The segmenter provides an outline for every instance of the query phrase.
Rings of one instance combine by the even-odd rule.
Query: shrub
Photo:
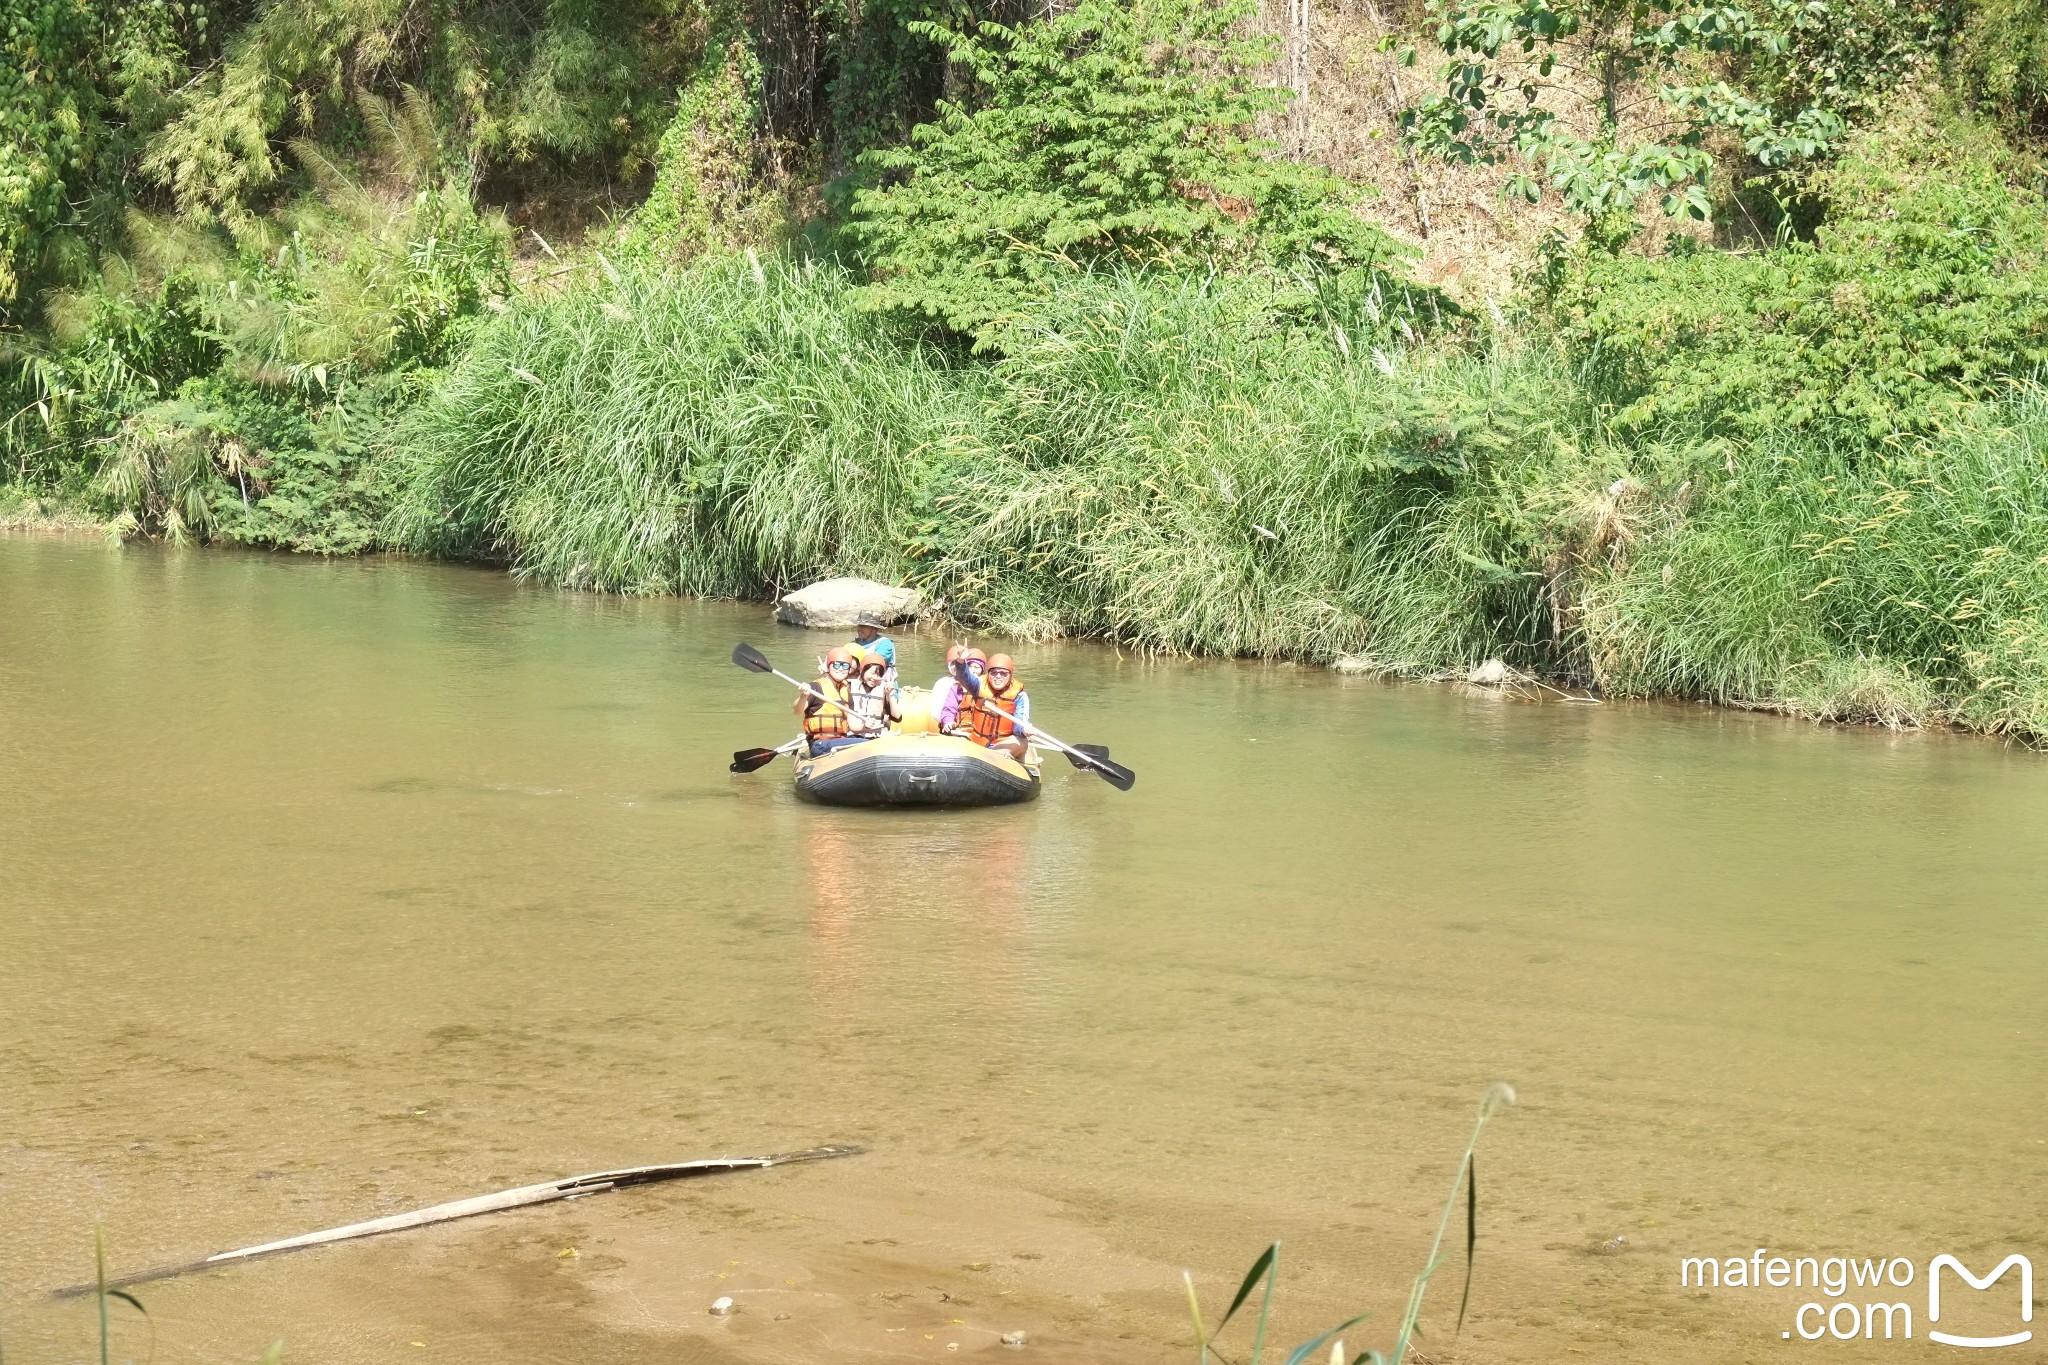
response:
[[[485,309],[509,289],[508,233],[501,218],[476,213],[461,180],[440,178],[431,119],[417,95],[395,108],[365,95],[362,113],[379,136],[385,180],[367,188],[323,149],[301,144],[297,152],[321,188],[271,219],[240,215],[228,227],[130,214],[127,256],[105,254],[95,284],[52,297],[50,343],[15,356],[16,383],[34,392],[5,433],[25,483],[33,460],[38,484],[67,479],[66,466],[97,470],[97,492],[126,529],[176,538],[211,535],[334,553],[367,547],[378,514],[356,470],[397,395],[419,391],[417,376],[444,362]]]
[[[1953,42],[1951,65],[1962,92],[2010,134],[2037,143],[2048,142],[2048,14],[2036,0],[1976,0],[1965,6],[1963,23]]]
[[[234,32],[219,61],[198,71],[176,92],[168,120],[150,136],[140,169],[173,193],[181,210],[233,216],[271,203],[280,189],[289,194],[287,138],[293,135],[345,143],[360,133],[355,99],[364,89],[414,87],[431,93],[467,155],[488,170],[547,168],[632,176],[649,160],[668,92],[700,48],[697,5],[641,0],[609,5],[567,0],[536,10],[498,0],[453,0],[427,15],[394,0],[270,0]]]
[[[105,226],[109,181],[117,183],[132,136],[151,127],[166,88],[174,84],[188,47],[201,42],[213,8],[196,0],[176,0],[150,5],[103,5],[81,0],[26,0],[8,7],[0,24],[0,326],[32,317],[39,284],[85,253],[78,232]]]
[[[504,557],[548,581],[610,590],[745,595],[834,567],[892,577],[900,565],[894,537],[917,482],[916,467],[963,422],[959,383],[930,349],[899,342],[883,319],[854,310],[845,272],[778,261],[768,269],[727,257],[683,273],[641,263],[556,299],[527,300],[483,331],[434,397],[404,426],[405,492],[390,532],[399,543],[440,553]]]
[[[1104,265],[1140,270],[1266,267],[1287,271],[1361,270],[1375,275],[1410,253],[1382,230],[1350,211],[1357,192],[1319,169],[1270,156],[1250,130],[1287,100],[1286,92],[1256,81],[1271,44],[1239,32],[1251,5],[1213,0],[1081,0],[1053,17],[1013,28],[987,21],[959,29],[921,21],[909,27],[942,43],[973,76],[973,99],[941,102],[936,120],[914,128],[909,144],[866,153],[862,161],[884,181],[854,195],[852,230],[878,277],[864,297],[870,304],[909,311],[976,334],[1037,304],[1054,279]]]
[[[1281,305],[1260,280],[1102,274],[1061,281],[1039,311],[1005,325],[992,358],[940,349],[858,305],[856,278],[827,264],[724,258],[684,272],[635,267],[491,321],[433,395],[402,422],[395,465],[376,466],[399,492],[387,539],[426,552],[499,559],[545,581],[604,590],[754,595],[843,571],[920,584],[962,620],[1022,634],[1092,634],[1158,650],[1321,659],[1347,655],[1386,671],[1428,674],[1489,659],[1595,679],[1616,694],[1681,694],[1903,725],[1946,721],[2034,736],[2048,733],[2048,398],[2036,391],[1968,410],[1937,435],[1872,444],[1859,429],[1828,439],[1819,424],[1733,440],[1678,425],[1617,436],[1577,367],[1530,343],[1401,345],[1367,325],[1348,331]]]
[[[2048,221],[2038,194],[2011,186],[1979,144],[1936,135],[1925,122],[1908,122],[1869,139],[1813,184],[1833,210],[1817,241],[1756,253],[1695,252],[1652,259],[1581,253],[1559,268],[1550,301],[1566,344],[1584,361],[1622,431],[1649,433],[1669,425],[1752,438],[1787,429],[1822,439],[1876,445],[1899,433],[1932,434],[2010,378],[2032,375],[2048,358]]]
[[[686,255],[718,247],[730,248],[764,237],[772,201],[762,194],[759,140],[761,65],[744,36],[736,35],[708,55],[702,70],[682,89],[675,114],[662,136],[656,155],[657,173],[652,190],[634,219],[640,235],[655,246]]]

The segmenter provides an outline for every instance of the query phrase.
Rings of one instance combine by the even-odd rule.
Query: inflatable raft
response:
[[[822,804],[841,806],[991,806],[1029,801],[1039,796],[1041,773],[1037,753],[1032,750],[1023,762],[960,737],[945,734],[893,732],[862,743],[839,748],[815,758],[799,757],[794,767],[797,794]]]

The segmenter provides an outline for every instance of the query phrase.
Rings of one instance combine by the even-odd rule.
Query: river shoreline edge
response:
[[[1793,701],[1743,697],[1717,698],[1670,693],[1610,695],[1578,678],[1546,675],[1516,668],[1493,656],[1475,667],[1422,667],[1348,655],[1320,661],[1275,654],[1226,656],[1250,661],[1318,668],[1343,676],[1451,687],[1523,701],[1602,706],[1617,701],[1678,703],[1773,715],[1817,725],[1905,732],[1950,733],[2002,740],[2034,751],[2048,747],[2043,737],[1989,730],[1945,719],[1902,714],[1834,715]],[[122,535],[114,522],[58,499],[35,498],[0,506],[0,536],[102,541],[118,547],[134,537]],[[373,557],[467,566],[511,573],[506,561],[433,555],[385,546],[351,555],[319,556],[323,558],[362,559]],[[1006,635],[1000,629],[969,624],[944,613],[942,601],[938,610],[928,610],[915,624]],[[202,543],[189,548],[233,550],[267,555],[291,555],[297,553],[260,545]],[[680,601],[745,600],[772,602],[772,598],[719,599],[679,594],[652,594]],[[1075,635],[1024,639],[1060,638],[1118,645],[1105,637]],[[588,592],[592,589],[556,586],[558,591]]]

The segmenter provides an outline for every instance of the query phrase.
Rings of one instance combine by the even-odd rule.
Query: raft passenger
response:
[[[889,684],[892,690],[898,686],[895,648],[893,641],[882,633],[885,623],[878,613],[871,610],[860,612],[856,619],[854,647],[865,655],[880,655],[884,660]]]
[[[965,648],[951,666],[952,687],[939,704],[936,711],[941,732],[967,737],[971,735],[971,717],[976,697],[982,692],[987,656],[977,649]]]
[[[986,673],[970,714],[971,735],[978,744],[1007,753],[1020,760],[1025,757],[1028,747],[1030,704],[1028,694],[1016,676],[1014,660],[1008,654],[998,653],[988,657]]]
[[[877,650],[858,654],[850,695],[850,708],[853,712],[852,733],[862,737],[876,737],[886,732],[892,723],[901,723],[902,715],[892,670],[885,656]]]
[[[851,649],[840,647],[826,653],[823,671],[796,700],[793,708],[800,721],[812,757],[871,738],[869,734],[855,733],[852,699],[856,661]]]
[[[949,703],[957,709],[959,683],[956,673],[956,668],[967,649],[966,645],[957,643],[948,647],[945,656],[945,670],[930,688],[930,704],[932,715],[942,719]],[[941,724],[941,730],[947,727]]]

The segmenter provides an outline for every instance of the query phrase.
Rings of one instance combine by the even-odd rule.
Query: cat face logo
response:
[[[1950,1268],[1974,1289],[1987,1290],[2015,1265],[2019,1268],[2020,1318],[2022,1322],[2031,1322],[2033,1303],[2031,1261],[2016,1252],[2003,1260],[1989,1275],[1979,1278],[1952,1255],[1942,1254],[1934,1258],[1928,1268],[1928,1339],[1953,1346],[1989,1348],[2021,1344],[2031,1339],[2031,1329],[1996,1337],[1983,1337],[1954,1335],[1935,1330],[1932,1325],[1940,1319],[1940,1276],[1944,1267]]]

